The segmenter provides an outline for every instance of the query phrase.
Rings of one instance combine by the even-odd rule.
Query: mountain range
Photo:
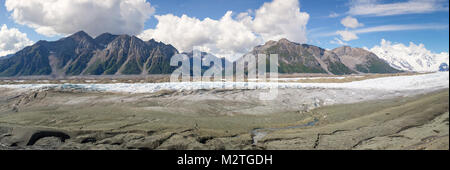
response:
[[[371,49],[370,50],[374,53],[380,58],[384,60],[390,64],[394,68],[401,70],[417,72],[433,72],[443,70],[439,68],[443,65],[449,65],[449,53],[445,52],[439,53],[434,53],[426,49],[423,44],[417,45],[410,43],[410,47],[399,44],[395,44],[393,45],[383,39],[380,46],[377,46]]]
[[[369,73],[397,73],[402,71],[393,68],[387,63],[369,51],[359,48],[354,48],[346,46],[330,50],[326,50],[316,46],[292,42],[286,39],[282,39],[278,41],[270,41],[263,45],[255,47],[251,53],[255,55],[263,53],[268,54],[279,54],[279,73],[321,73],[339,75]]]
[[[44,41],[40,41],[31,46],[27,47],[8,58],[0,61],[0,76],[19,76],[42,75],[107,75],[124,74],[122,75],[141,74],[164,74],[172,72],[174,68],[169,67],[170,59],[173,55],[179,53],[173,46],[151,40],[149,41],[143,41],[135,36],[121,35],[114,35],[107,33],[102,34],[94,39],[84,32],[81,31],[68,37],[52,42]]]
[[[158,42],[154,40],[144,41],[134,36],[124,35],[116,35],[105,33],[93,38],[83,31],[81,31],[67,37],[56,41],[40,41],[19,51],[13,55],[6,58],[0,59],[0,76],[6,77],[15,76],[49,75],[58,76],[91,75],[137,75],[160,74],[171,74],[177,67],[170,67],[170,60],[172,56],[179,53],[177,49],[171,45]],[[320,73],[338,75],[366,73],[396,73],[401,71],[392,67],[373,53],[360,48],[354,48],[346,46],[330,50],[326,50],[316,46],[292,42],[286,39],[282,39],[278,41],[270,41],[262,45],[256,47],[249,53],[256,54],[262,53],[279,54],[279,73]],[[192,58],[192,52],[186,54]],[[229,62],[222,57],[222,61]]]

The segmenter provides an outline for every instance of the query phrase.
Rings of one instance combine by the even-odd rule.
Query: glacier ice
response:
[[[202,82],[152,83],[126,83],[104,84],[28,84],[6,85],[0,85],[0,88],[23,89],[36,89],[48,87],[63,89],[75,89],[90,91],[112,92],[127,93],[151,93],[163,90],[175,90],[177,91],[203,89],[217,89],[233,87],[235,89],[247,89],[251,88],[260,89],[267,89],[277,87],[282,89],[287,88],[287,89],[292,88],[296,89],[303,88],[324,88],[347,89],[376,90],[384,90],[395,91],[410,90],[433,89],[438,89],[449,88],[449,72],[436,72],[438,73],[423,74],[419,75],[405,76],[387,77],[344,83],[285,83],[263,82]]]

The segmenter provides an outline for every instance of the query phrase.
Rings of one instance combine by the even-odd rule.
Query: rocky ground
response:
[[[449,112],[448,89],[410,90],[400,91],[343,89],[325,88],[280,89],[278,97],[273,101],[256,100],[262,90],[211,90],[159,91],[155,93],[129,94],[48,88],[28,89],[18,89],[0,88],[0,149],[150,149],[309,149],[449,149]]]

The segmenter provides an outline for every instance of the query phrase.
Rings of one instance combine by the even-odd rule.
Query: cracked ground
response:
[[[97,92],[89,92],[51,89],[13,90],[4,88],[0,90],[0,149],[62,149],[66,150],[95,149],[187,150],[192,149],[226,150],[231,149],[267,149],[271,150],[284,149],[303,150],[320,149],[373,149],[377,150],[392,149],[449,149],[449,93],[448,89],[434,91],[406,92],[351,91],[339,89],[283,89],[276,100],[271,102],[255,100],[260,92],[256,90],[202,90],[178,92],[174,91],[164,91],[148,94],[128,94]]]

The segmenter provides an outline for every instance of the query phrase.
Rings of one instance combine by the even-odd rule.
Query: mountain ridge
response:
[[[94,38],[90,36],[85,31],[80,31],[67,37],[54,41],[40,41],[19,51],[8,58],[0,60],[0,76],[6,77],[43,75],[54,76],[99,75],[137,75],[160,74],[170,74],[177,68],[170,66],[170,60],[172,56],[180,53],[177,49],[171,45],[162,43],[152,39],[148,41],[144,41],[135,36],[125,35],[114,35],[110,33],[104,33]],[[279,54],[279,72],[288,74],[291,73],[315,73],[339,75],[366,73],[395,73],[400,71],[393,68],[374,54],[361,48],[341,47],[331,50],[327,50],[313,45],[296,43],[284,38],[277,41],[269,41],[262,45],[256,46],[250,53],[256,55],[261,53],[270,54]],[[202,67],[203,70],[209,67]]]
[[[417,44],[412,43],[408,46],[401,44],[396,43],[392,43],[383,39],[380,44],[369,50],[374,53],[380,58],[390,64],[394,68],[414,72],[432,72],[439,71],[442,64],[449,65],[449,52],[434,53],[426,49],[423,44],[415,45]]]
[[[80,31],[74,34],[56,41],[39,41],[31,46],[26,47],[7,59],[0,60],[0,76],[10,77],[15,76],[52,75],[60,76],[85,75],[144,74],[165,74],[174,70],[174,68],[166,67],[170,64],[170,57],[179,52],[173,46],[152,40],[148,41],[143,41],[134,36],[124,35],[116,35],[105,33],[93,38],[83,31]]]
[[[355,48],[348,46],[341,46],[330,51],[334,52],[337,56],[338,55],[342,62],[353,71],[359,73],[397,73],[402,71],[396,69],[392,67],[386,62],[373,53],[362,48]]]
[[[328,50],[312,45],[295,43],[285,39],[281,39],[278,41],[269,41],[263,45],[255,47],[251,54],[256,55],[260,53],[271,54],[279,54],[279,73],[296,73],[300,72],[317,73],[325,73],[337,75],[368,73],[395,73],[402,72],[389,66],[385,61],[380,59],[374,54],[362,48],[354,48],[347,46],[340,47],[332,50]]]

